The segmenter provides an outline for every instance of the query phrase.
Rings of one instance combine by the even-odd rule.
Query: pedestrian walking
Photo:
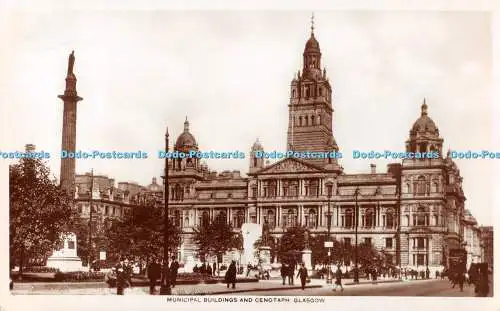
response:
[[[176,280],[178,272],[179,266],[179,264],[176,257],[174,256],[172,256],[172,262],[170,266],[169,272],[170,280],[171,287],[174,288],[176,284]]]
[[[283,263],[280,269],[280,273],[282,278],[282,284],[285,285],[286,278],[288,274],[288,265],[285,263]]]
[[[297,274],[297,278],[301,277],[300,278],[301,282],[301,287],[303,291],[305,288],[306,281],[308,276],[307,270],[305,267],[304,263],[302,263]]]
[[[342,292],[344,289],[342,285],[342,272],[339,265],[336,270],[335,277],[336,275],[335,288],[334,286],[333,291],[336,291],[337,287],[340,286]]]
[[[117,295],[124,295],[124,289],[127,285],[128,279],[127,271],[128,273],[127,261],[126,259],[122,257],[119,263],[115,266],[116,276]]]
[[[294,276],[295,266],[295,262],[292,262],[291,264],[287,266],[287,271],[288,281],[289,285],[294,285]]]
[[[214,260],[212,267],[213,276],[216,276],[217,265],[215,261]]]
[[[225,280],[227,284],[227,288],[229,288],[229,285],[232,284],[232,289],[235,289],[236,277],[236,264],[234,260],[233,260],[229,266],[225,274]]]
[[[153,295],[156,291],[156,284],[157,280],[161,277],[161,267],[158,260],[159,259],[153,258],[147,269],[148,278],[150,282],[150,294]]]

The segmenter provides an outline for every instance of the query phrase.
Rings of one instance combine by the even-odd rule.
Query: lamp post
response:
[[[354,277],[353,282],[355,283],[359,283],[359,279],[358,260],[358,200],[359,190],[358,186],[355,190],[355,241],[355,254],[354,258],[355,260]]]
[[[92,269],[91,265],[92,261],[91,257],[93,253],[92,236],[92,226],[93,206],[93,169],[91,169],[91,178],[90,193],[89,204],[90,208],[89,217],[88,229],[89,227],[88,248],[88,267],[90,273]]]
[[[329,284],[333,283],[332,282],[331,267],[331,243],[333,242],[331,238],[331,217],[332,215],[330,210],[332,191],[332,186],[333,186],[331,182],[329,182],[325,185],[327,186],[328,198],[328,205],[327,222],[327,226],[328,234],[327,239],[329,243],[328,244],[328,268],[327,279],[326,283]]]
[[[402,278],[401,257],[401,196],[400,183],[399,181],[396,189],[397,193],[396,220],[396,227],[397,225],[396,232],[396,265],[398,266],[399,274],[398,272],[399,277],[397,278],[401,279]]]
[[[168,215],[169,210],[168,203],[169,205],[168,171],[168,158],[166,155],[165,159],[164,186],[164,253],[163,271],[163,275],[160,290],[160,295],[171,295],[170,281],[169,278],[168,255]],[[169,150],[169,137],[168,128],[167,126],[165,137],[165,150],[167,154]]]

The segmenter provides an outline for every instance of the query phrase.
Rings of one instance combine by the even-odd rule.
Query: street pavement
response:
[[[382,280],[375,284],[367,280],[361,280],[359,285],[344,285],[345,290],[332,291],[332,284],[325,284],[325,280],[312,279],[305,290],[301,289],[297,279],[294,286],[282,284],[281,280],[263,280],[253,283],[236,283],[236,289],[227,289],[226,284],[213,284],[179,285],[172,289],[172,295],[251,295],[274,296],[432,296],[455,297],[474,297],[474,287],[465,286],[463,293],[457,287],[451,288],[450,282],[446,280],[410,280],[406,281]],[[107,288],[104,283],[97,283],[93,285],[81,286],[77,283],[69,284],[62,286],[51,286],[47,284],[40,286],[28,283],[16,283],[12,295],[116,295],[116,288]],[[149,295],[149,287],[134,287],[125,289],[125,295]],[[352,284],[352,280],[344,280],[344,284]]]
[[[260,292],[243,293],[239,295],[283,296],[429,296],[452,297],[474,297],[474,287],[468,286],[464,286],[464,292],[461,292],[457,285],[454,289],[448,280],[439,280],[431,279],[429,280],[415,280],[399,282],[387,282],[374,284],[367,282],[356,285],[344,286],[344,292],[339,288],[334,292],[331,285],[325,286],[321,288],[315,288],[303,290],[299,289],[276,291],[268,292],[264,291]]]

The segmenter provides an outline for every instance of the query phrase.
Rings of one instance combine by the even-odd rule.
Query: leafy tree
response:
[[[307,228],[298,226],[288,228],[286,232],[283,235],[277,252],[281,262],[300,261],[301,251],[304,250],[306,242],[305,237],[306,232],[308,232]]]
[[[78,217],[74,222],[70,230],[75,233],[77,240],[77,256],[81,259],[84,264],[90,261],[97,259],[97,252],[102,249],[107,249],[109,241],[104,232],[98,228],[92,228],[92,242],[93,246],[91,249],[89,246],[89,225],[88,227],[89,220],[84,218]],[[92,250],[92,253],[89,252]]]
[[[379,257],[378,253],[371,243],[366,243],[364,242],[358,245],[358,262],[362,267],[366,267],[371,265],[374,263],[374,259],[378,258]]]
[[[109,228],[104,231],[108,241],[107,248],[110,260],[116,260],[123,255],[129,255],[138,257],[163,256],[164,236],[164,214],[163,209],[157,208],[150,206],[139,206],[132,209],[130,214],[126,215],[122,220],[114,220]],[[180,235],[180,228],[174,225],[169,218],[168,231],[168,237],[169,253],[176,251],[181,242]]]
[[[201,260],[205,262],[205,257],[211,255],[217,255],[218,258],[228,251],[235,249],[241,250],[243,247],[243,236],[234,233],[231,223],[227,223],[226,218],[224,214],[220,214],[211,222],[207,221],[203,221],[202,224],[194,229],[194,235],[193,239],[198,248],[198,255]]]
[[[76,211],[72,207],[72,198],[62,189],[58,186],[55,180],[50,178],[50,172],[47,166],[39,159],[22,159],[20,162],[9,167],[10,205],[10,252],[11,266],[20,265],[20,277],[22,278],[23,267],[29,258],[46,258],[63,243],[63,239],[76,215]]]
[[[319,234],[312,237],[311,245],[312,257],[312,261],[313,265],[320,264],[328,264],[329,260],[331,261],[331,264],[336,264],[342,260],[344,251],[340,242],[334,239],[328,238],[327,234]],[[332,241],[334,246],[330,249],[332,255],[328,256],[328,248],[325,247],[324,244],[327,241]]]

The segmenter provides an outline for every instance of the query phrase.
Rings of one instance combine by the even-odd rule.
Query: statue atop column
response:
[[[310,249],[309,232],[306,230],[305,229],[304,236],[304,248],[306,249]]]
[[[75,59],[74,52],[73,50],[69,56],[68,63],[67,75],[73,75],[73,70]]]

